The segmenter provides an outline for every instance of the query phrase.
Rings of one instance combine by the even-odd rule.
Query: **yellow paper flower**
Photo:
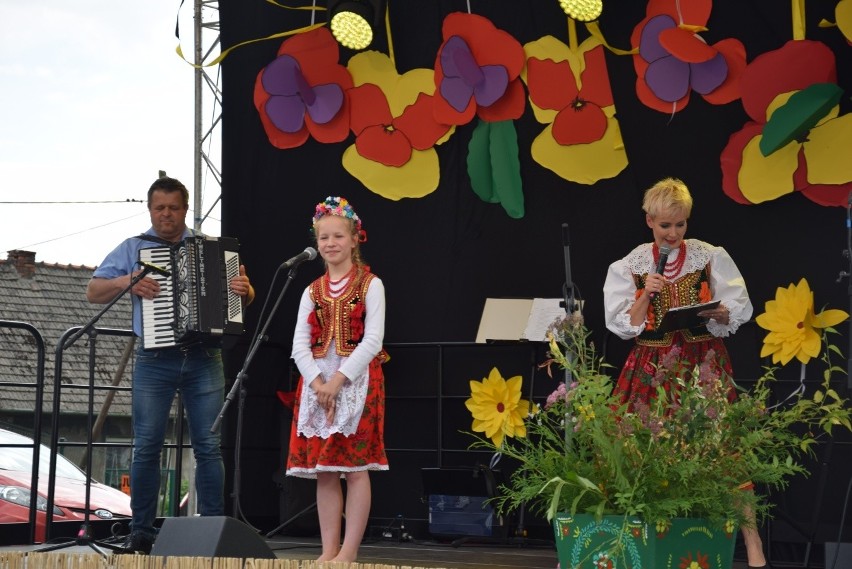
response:
[[[802,278],[797,285],[791,284],[786,288],[778,287],[775,299],[765,303],[765,312],[757,317],[756,321],[759,326],[769,331],[764,341],[760,356],[764,357],[772,355],[772,362],[786,365],[794,356],[805,365],[810,359],[818,356],[821,346],[821,334],[815,329],[823,329],[841,323],[850,315],[843,310],[831,309],[824,310],[818,314],[814,313],[813,293],[810,289],[806,279]]]
[[[526,429],[524,421],[530,410],[529,401],[521,399],[522,376],[515,376],[505,381],[498,370],[495,366],[487,377],[480,381],[470,380],[471,396],[464,403],[473,416],[472,430],[476,432],[483,432],[486,437],[490,438],[496,447],[501,447],[504,437],[526,437]]]

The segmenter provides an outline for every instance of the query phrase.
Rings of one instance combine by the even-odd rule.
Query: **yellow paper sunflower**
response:
[[[766,301],[765,312],[757,317],[756,321],[759,326],[769,331],[765,339],[761,352],[761,357],[772,355],[772,362],[786,365],[794,356],[803,364],[807,364],[810,359],[818,356],[821,346],[821,334],[817,330],[833,326],[842,322],[850,315],[845,311],[834,309],[826,309],[815,315],[813,295],[806,280],[802,278],[797,285],[791,284],[787,288],[779,287],[776,292],[775,300]]]
[[[522,376],[515,376],[507,380],[503,378],[496,366],[491,371],[488,377],[480,381],[470,380],[471,397],[464,403],[473,416],[472,430],[476,432],[483,432],[486,437],[490,438],[496,447],[501,447],[504,437],[526,437],[524,418],[529,414],[530,402],[521,398]]]

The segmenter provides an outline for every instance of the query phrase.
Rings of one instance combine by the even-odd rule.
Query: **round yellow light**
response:
[[[596,20],[600,15],[602,11],[602,0],[559,0],[559,4],[567,15],[572,18],[579,21],[588,22]]]
[[[340,44],[351,49],[359,50],[364,49],[369,46],[373,39],[373,31],[369,23],[361,16],[352,12],[340,12],[331,19],[330,25],[333,35]]]

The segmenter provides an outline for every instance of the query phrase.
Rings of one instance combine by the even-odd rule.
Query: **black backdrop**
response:
[[[466,171],[466,150],[473,125],[461,126],[447,143],[437,147],[442,177],[438,189],[425,198],[390,201],[368,191],[340,165],[342,153],[353,141],[323,145],[309,139],[302,147],[280,151],[268,143],[252,100],[255,76],[275,56],[281,40],[256,42],[234,50],[223,62],[223,234],[237,237],[259,298],[251,310],[249,327],[253,329],[279,263],[312,244],[309,229],[314,204],[328,195],[344,195],[355,205],[370,236],[362,251],[387,288],[386,341],[390,343],[465,342],[474,340],[486,297],[559,297],[565,277],[561,225],[569,224],[573,278],[587,304],[583,313],[599,344],[607,344],[609,361],[619,367],[628,345],[605,338],[601,290],[608,264],[650,237],[640,206],[643,190],[661,177],[676,176],[688,183],[696,202],[687,234],[725,247],[741,267],[758,315],[777,288],[807,277],[819,306],[848,307],[847,281],[835,282],[847,263],[842,256],[846,240],[845,209],[821,207],[796,193],[761,205],[742,206],[722,194],[719,156],[729,137],[748,120],[739,101],[716,107],[693,95],[687,108],[672,118],[642,105],[637,99],[632,59],[607,53],[609,75],[629,164],[617,177],[587,186],[566,181],[531,160],[528,147],[541,128],[528,109],[517,123],[526,214],[521,220],[509,219],[500,206],[481,202],[472,192]],[[302,289],[323,270],[320,262],[303,264],[270,327],[269,338],[250,369],[243,460],[242,508],[248,515],[271,515],[269,492],[276,489],[272,481],[286,451],[286,412],[274,398],[275,389],[292,385],[288,357],[297,304]],[[748,61],[792,39],[790,3],[769,0],[716,1],[704,37],[710,43],[734,36],[745,44]],[[468,9],[462,0],[389,0],[390,21],[398,72],[433,67],[445,14]],[[471,2],[472,12],[486,17],[524,43],[549,34],[567,43],[567,21],[556,0],[483,0]],[[309,13],[282,9],[261,0],[220,0],[223,47],[310,24]],[[834,1],[807,3],[807,39],[823,41],[837,56],[838,82],[845,90],[841,112],[849,112],[850,49],[837,29],[817,27],[822,18],[833,20]],[[644,16],[644,2],[606,2],[599,25],[611,45],[628,49],[631,30]],[[758,355],[763,334],[751,325],[730,341],[738,378],[755,378],[762,370]],[[247,338],[227,359],[233,374],[240,368]],[[386,377],[390,390],[411,380],[404,374]],[[430,424],[388,425],[388,429],[434,430]],[[482,360],[470,380],[486,376],[493,363]],[[831,468],[836,484],[846,485],[838,470],[837,450]],[[374,48],[387,53],[387,40],[382,32]],[[811,364],[808,376],[815,381],[821,376]],[[341,64],[353,54],[341,47]],[[226,431],[233,440],[233,416]],[[797,368],[784,371],[797,378]],[[271,294],[280,290],[280,277]]]

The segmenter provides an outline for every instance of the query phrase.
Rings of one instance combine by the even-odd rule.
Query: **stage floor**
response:
[[[375,564],[405,567],[457,569],[556,569],[558,562],[553,544],[536,544],[520,542],[500,545],[470,542],[457,546],[441,542],[419,540],[406,542],[378,541],[365,541],[360,548],[359,565]],[[320,539],[278,536],[264,540],[279,559],[313,560],[320,554]],[[86,545],[74,545],[57,551],[65,553],[83,553],[98,554],[93,548]],[[39,549],[45,545],[0,546],[0,551],[31,551]],[[747,569],[745,561],[734,560],[733,569]]]

